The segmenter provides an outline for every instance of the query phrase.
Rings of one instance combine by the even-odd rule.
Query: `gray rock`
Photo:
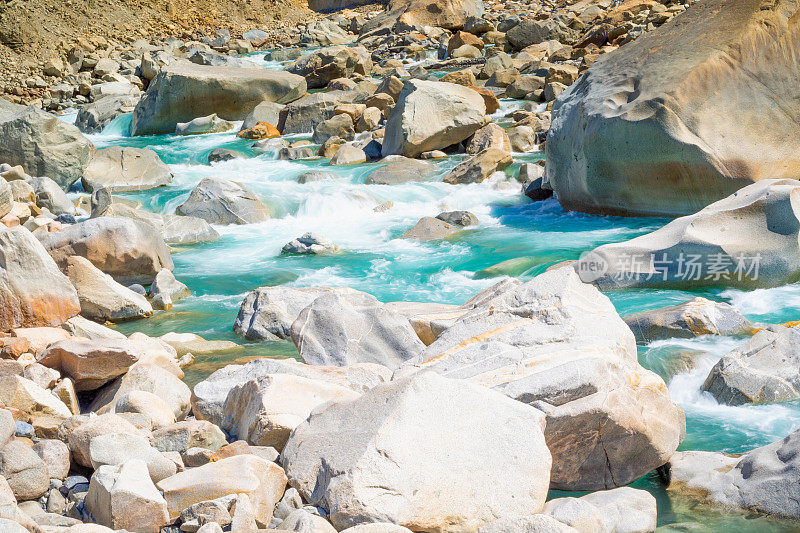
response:
[[[174,266],[168,249],[162,238],[148,224],[127,218],[99,217],[65,227],[58,231],[38,235],[40,241],[49,254],[61,268],[65,269],[69,256],[78,255],[89,258],[96,267],[123,285],[129,285],[134,283],[149,284],[161,269],[166,268],[172,270]]]
[[[265,122],[277,127],[280,121],[280,113],[286,105],[268,101],[265,101],[258,104],[245,118],[241,127],[240,131],[252,128],[259,122]]]
[[[423,217],[416,225],[402,234],[401,238],[418,240],[423,241],[427,241],[444,239],[458,232],[461,228],[437,218],[429,217]]]
[[[317,181],[321,181],[331,179],[336,179],[340,176],[332,172],[324,171],[307,171],[300,174],[297,178],[297,182],[303,184]]]
[[[502,518],[486,525],[479,529],[477,533],[577,533],[579,530],[566,525],[547,515],[541,514],[526,517]]]
[[[330,240],[323,236],[309,232],[295,239],[284,245],[281,251],[284,254],[311,254],[313,255],[338,253],[339,247]]]
[[[282,134],[305,133],[312,133],[317,124],[334,116],[334,111],[337,106],[344,103],[351,103],[361,94],[356,91],[327,91],[307,95],[287,105],[281,110],[278,128]]]
[[[191,448],[198,447],[215,451],[227,444],[225,436],[217,426],[207,421],[201,420],[185,420],[152,432],[153,444],[161,452],[175,451],[182,453]]]
[[[607,214],[675,216],[688,215],[763,178],[796,178],[800,161],[793,155],[794,145],[790,140],[800,131],[799,124],[790,118],[800,113],[800,102],[794,82],[800,71],[794,57],[795,47],[782,44],[792,31],[788,25],[798,10],[781,2],[765,5],[743,1],[712,0],[684,12],[676,21],[649,31],[614,54],[594,63],[582,77],[557,99],[546,144],[548,176],[560,202],[569,210]],[[720,61],[719,51],[740,49],[744,53],[732,62]],[[713,82],[696,84],[698,74]],[[682,98],[673,98],[680,91]]]
[[[710,371],[701,389],[708,391],[721,403],[731,405],[740,405],[753,403],[786,402],[800,398],[800,330],[781,326],[771,326],[759,331],[740,346],[723,356]]]
[[[516,48],[520,50],[528,46],[545,42],[551,40],[556,40],[564,44],[571,44],[575,40],[577,36],[576,32],[557,19],[552,18],[547,20],[524,20],[506,32],[506,37],[510,43]]]
[[[110,193],[119,192],[145,190],[166,185],[172,181],[172,173],[153,150],[130,147],[109,147],[97,151],[93,155],[82,179],[82,185],[86,191],[92,193],[98,188],[106,188]]]
[[[0,476],[4,477],[18,501],[33,500],[37,499],[47,492],[49,485],[49,474],[47,465],[30,447],[21,442],[13,441],[0,448]]]
[[[286,104],[306,94],[306,84],[303,78],[287,72],[257,68],[243,68],[204,66],[183,62],[177,62],[162,69],[150,85],[146,93],[134,111],[131,129],[132,135],[174,133],[177,123],[189,121],[197,117],[215,113],[225,120],[242,120],[261,102],[268,101]]]
[[[70,281],[77,291],[80,304],[82,316],[103,322],[107,321],[116,322],[151,316],[154,310],[143,295],[138,294],[118,283],[110,276],[97,269],[88,259],[80,256],[73,256],[68,259],[67,266],[67,271]]]
[[[268,210],[254,193],[239,183],[219,178],[204,178],[193,190],[187,200],[176,208],[176,214],[197,217],[214,224],[246,224],[260,222],[270,218]]]
[[[154,299],[168,297],[172,302],[185,297],[191,295],[191,292],[186,285],[178,281],[169,269],[162,269],[155,277],[150,288],[150,297]]]
[[[621,487],[611,490],[594,492],[578,498],[570,497],[552,499],[545,504],[543,513],[578,531],[621,531],[646,533],[656,531],[657,517],[656,499],[647,491],[625,487]]]
[[[731,305],[725,303],[712,301],[702,297],[698,297],[681,304],[628,315],[623,318],[633,332],[639,342],[647,343],[657,340],[671,338],[691,338],[702,335],[739,335],[751,333],[754,329],[753,324]]]
[[[266,340],[289,339],[291,326],[303,309],[307,307],[321,294],[331,292],[339,292],[345,294],[351,294],[357,291],[347,288],[309,287],[262,287],[248,294],[243,301],[233,327],[234,331],[248,339],[255,340]]]
[[[89,161],[92,145],[90,141],[84,137],[76,127],[60,120],[54,116],[32,107],[25,107],[2,100],[0,104],[0,137],[4,138],[0,150],[0,160],[13,165],[20,165],[30,174],[50,177],[60,185],[63,189],[67,189],[80,178]]]
[[[330,165],[346,165],[366,162],[367,157],[366,151],[351,144],[345,144],[340,147],[333,156],[330,161]]]
[[[185,57],[192,63],[199,65],[222,67],[244,68],[249,69],[258,68],[257,64],[250,61],[226,54],[195,48],[186,51]]]
[[[54,439],[41,439],[33,445],[32,449],[44,462],[47,466],[49,478],[54,479],[63,480],[67,478],[70,467],[70,452],[69,448],[64,442]]]
[[[125,94],[116,96],[106,96],[85,105],[78,112],[75,124],[79,130],[85,133],[99,133],[118,116],[122,114],[132,112],[140,99],[139,96]]]
[[[474,226],[478,224],[479,222],[476,216],[472,213],[468,211],[450,211],[446,212],[440,213],[436,218],[452,225],[461,227]]]
[[[345,294],[330,292],[321,295],[302,311],[291,327],[291,336],[303,361],[309,364],[342,366],[362,362],[377,363],[395,369],[405,361],[422,353],[424,346],[405,318],[392,312],[371,295],[364,293]]]
[[[89,456],[92,468],[96,470],[104,465],[114,466],[123,464],[132,459],[139,459],[145,463],[150,477],[153,483],[157,482],[175,474],[177,469],[176,465],[150,444],[149,439],[143,436],[120,433],[107,433],[92,438],[89,445]]]
[[[404,85],[397,102],[387,121],[382,150],[382,155],[400,154],[409,157],[415,157],[423,152],[445,148],[458,143],[468,138],[484,125],[486,109],[483,99],[477,92],[467,87],[449,83],[418,80],[409,80]]]
[[[174,133],[177,135],[190,135],[214,133],[220,133],[232,130],[235,127],[233,123],[220,118],[216,113],[210,115],[198,117],[186,122],[177,122]]]
[[[349,78],[354,74],[369,75],[372,69],[372,62],[369,51],[362,47],[333,46],[321,49],[305,55],[286,68],[287,71],[305,77],[309,89],[325,87],[329,81],[338,78]]]
[[[386,521],[415,530],[419,529],[472,531],[500,516],[538,513],[547,495],[550,458],[542,433],[544,418],[541,412],[481,387],[460,381],[447,379],[430,372],[421,372],[376,387],[355,400],[329,403],[319,408],[293,432],[281,456],[290,484],[298,490],[305,500],[329,511],[332,523],[339,530],[365,522]]]
[[[34,177],[25,181],[34,189],[36,197],[36,202],[37,206],[46,208],[51,211],[54,215],[67,214],[71,214],[75,212],[75,208],[58,183],[47,177]]]
[[[210,152],[208,156],[208,160],[209,164],[219,162],[230,161],[230,160],[242,158],[243,156],[242,154],[233,150],[222,148],[215,148]]]
[[[795,481],[800,470],[800,456],[797,452],[800,445],[800,431],[795,431],[786,437],[770,444],[753,450],[740,457],[731,457],[721,453],[693,451],[677,452],[663,469],[671,491],[682,493],[694,498],[701,498],[712,504],[760,512],[795,519],[800,517],[800,488]]]
[[[491,147],[481,151],[460,163],[447,175],[443,179],[444,182],[452,184],[460,184],[479,183],[485,180],[495,173],[507,167],[513,163],[513,159],[509,152],[495,147]]]

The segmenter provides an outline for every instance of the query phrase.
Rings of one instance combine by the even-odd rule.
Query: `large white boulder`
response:
[[[204,178],[192,191],[186,201],[177,207],[176,213],[180,215],[197,217],[213,224],[247,224],[265,221],[270,218],[269,210],[254,193],[244,186],[236,182],[219,178]]]
[[[104,188],[111,192],[119,192],[144,190],[167,185],[172,181],[172,173],[153,150],[131,147],[123,147],[113,146],[98,150],[94,153],[82,178],[83,188],[90,193],[99,188]]]
[[[328,510],[333,524],[339,530],[367,522],[390,522],[417,531],[473,531],[500,516],[533,514],[541,510],[548,490],[551,461],[543,436],[544,418],[540,411],[473,384],[441,377],[431,372],[419,372],[374,388],[355,400],[328,403],[314,411],[306,421],[295,429],[280,456],[291,485],[299,491],[305,500]]]
[[[584,281],[594,283],[603,288],[648,287],[684,288],[717,285],[734,286],[745,288],[778,286],[800,281],[800,207],[796,199],[800,191],[800,181],[789,179],[766,179],[741,189],[726,198],[713,203],[694,214],[678,218],[654,232],[623,242],[603,245],[584,256],[575,266]]]
[[[552,487],[567,490],[595,490],[625,485],[667,461],[685,435],[685,422],[682,410],[673,403],[661,378],[637,364],[634,335],[616,312],[609,299],[592,286],[582,282],[572,268],[559,268],[545,273],[524,284],[502,282],[472,299],[474,308],[467,312],[431,344],[423,355],[411,361],[407,365],[430,369],[448,377],[464,379],[486,386],[543,410],[547,416],[546,438],[553,457]]]

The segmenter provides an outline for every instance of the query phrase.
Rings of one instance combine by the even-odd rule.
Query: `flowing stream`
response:
[[[250,148],[252,141],[238,139],[233,132],[182,137],[170,135],[131,138],[126,135],[131,115],[117,117],[101,134],[89,136],[98,148],[116,145],[151,148],[175,173],[170,186],[121,196],[141,202],[145,209],[171,214],[203,177],[214,176],[237,181],[254,191],[270,209],[274,218],[260,224],[216,227],[222,237],[215,242],[179,247],[173,253],[176,277],[191,288],[193,295],[152,318],[118,325],[119,330],[157,335],[172,331],[196,333],[206,338],[232,340],[243,345],[245,350],[226,356],[201,358],[186,371],[191,386],[217,368],[254,357],[296,357],[296,350],[290,342],[251,343],[231,332],[240,303],[247,292],[264,285],[315,286],[346,286],[369,292],[382,301],[426,301],[459,304],[499,280],[480,271],[508,259],[526,258],[507,273],[527,279],[560,261],[578,258],[581,253],[603,243],[625,240],[661,227],[669,219],[601,217],[565,212],[554,199],[533,204],[521,194],[519,185],[496,176],[481,184],[447,185],[440,178],[464,156],[437,161],[440,173],[430,181],[391,185],[365,185],[366,175],[381,163],[329,167],[328,160],[280,161],[275,153],[257,153]],[[800,425],[800,407],[796,404],[725,407],[699,389],[712,365],[742,340],[729,337],[705,337],[655,342],[639,350],[640,363],[663,376],[675,401],[686,411],[687,435],[680,449],[719,450],[737,454],[782,438]],[[621,315],[679,303],[699,295],[732,304],[753,321],[777,323],[800,318],[800,286],[743,292],[734,289],[687,292],[671,290],[627,290],[607,293]],[[696,531],[797,530],[797,524],[719,512],[698,503],[668,497],[653,472],[633,485],[654,492],[659,501],[659,525],[696,521],[705,525]],[[398,238],[422,217],[456,209],[474,212],[481,224],[446,241],[423,243]],[[310,230],[332,239],[344,252],[328,256],[280,256],[282,245]],[[249,157],[207,165],[209,151],[221,147],[237,150]],[[313,168],[336,173],[339,179],[299,184],[296,176]],[[543,153],[514,154],[515,164],[505,172],[515,178],[520,163],[541,160]],[[504,101],[498,117],[519,106],[520,101]],[[386,201],[394,205],[381,213],[373,209]],[[252,56],[267,68],[282,68]]]

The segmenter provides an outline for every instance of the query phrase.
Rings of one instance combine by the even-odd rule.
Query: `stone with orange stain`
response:
[[[263,122],[257,122],[256,125],[251,128],[238,132],[237,137],[254,140],[266,139],[271,138],[280,137],[280,133],[276,127],[269,123],[261,121]]]
[[[220,461],[220,460],[237,455],[250,454],[249,444],[243,440],[238,440],[220,448],[211,455],[210,462]]]

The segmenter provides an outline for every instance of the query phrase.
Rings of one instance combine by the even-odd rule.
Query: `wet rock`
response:
[[[466,227],[478,225],[479,222],[476,216],[472,213],[468,211],[451,211],[440,213],[436,218],[454,226]]]
[[[242,120],[261,102],[268,101],[286,104],[301,97],[306,91],[306,82],[302,77],[286,72],[256,68],[217,67],[196,65],[186,62],[177,63],[164,67],[149,86],[146,93],[134,111],[131,127],[131,135],[173,133],[178,122],[187,122],[197,117],[213,113],[226,120]]]
[[[409,182],[418,181],[424,181],[431,177],[436,170],[435,166],[426,162],[400,156],[389,156],[383,160],[389,160],[388,164],[384,165],[369,173],[366,180],[366,184],[375,184],[392,185]]]
[[[87,258],[100,270],[110,275],[118,282],[126,286],[135,283],[149,284],[162,268],[173,269],[173,264],[169,251],[162,238],[145,223],[126,218],[108,217],[98,217],[38,236],[45,249],[61,268],[65,269],[69,257],[79,255]]]
[[[0,314],[0,329],[7,330],[16,327],[47,326],[56,326],[80,312],[80,305],[76,291],[48,254],[46,248],[27,230],[21,227],[0,230],[0,248],[3,258],[0,270],[0,294],[5,303]]]
[[[451,83],[416,80],[409,80],[404,85],[397,103],[387,121],[382,150],[384,156],[396,154],[414,157],[425,151],[441,149],[463,141],[484,125],[486,107],[481,96],[469,88]]]
[[[547,493],[550,458],[541,430],[544,420],[541,412],[481,387],[423,372],[376,387],[358,399],[331,403],[317,410],[292,433],[281,457],[290,481],[306,500],[329,510],[331,522],[340,530],[367,521],[387,520],[413,530],[424,528],[436,531],[452,529],[474,530],[499,516],[510,514],[531,514],[541,511]],[[434,453],[440,460],[432,462],[425,459]],[[442,482],[454,489],[440,492]],[[450,451],[445,456],[439,453],[443,448]],[[465,415],[471,422],[463,425]]]
[[[222,148],[215,148],[210,152],[208,156],[208,160],[209,164],[213,164],[213,163],[229,161],[234,159],[238,159],[244,157],[240,153],[233,150]]]
[[[267,209],[254,193],[239,183],[219,178],[204,178],[193,190],[188,199],[175,210],[178,215],[194,216],[215,224],[246,224],[260,222],[269,219],[269,213]]]
[[[770,444],[753,450],[740,457],[732,457],[716,452],[687,451],[675,453],[663,470],[669,490],[725,507],[745,509],[795,519],[800,516],[798,486],[792,481],[797,477],[799,455],[796,450],[800,444],[800,431],[795,431],[786,437]]]
[[[137,96],[125,94],[124,95],[106,96],[85,105],[78,112],[75,124],[81,132],[88,133],[99,133],[119,115],[133,111],[140,98]]]
[[[459,184],[480,183],[496,172],[501,170],[507,167],[513,163],[513,159],[508,151],[493,147],[490,147],[479,152],[456,166],[451,173],[444,177],[443,181],[452,184]]]
[[[303,422],[318,405],[330,401],[348,400],[356,398],[361,394],[350,388],[320,380],[314,380],[290,374],[275,374],[262,376],[235,386],[227,396],[223,410],[225,417],[223,421],[223,428],[228,429],[232,435],[258,446],[271,446],[280,452],[293,429]]]
[[[714,203],[694,214],[676,219],[658,230],[625,242],[598,247],[578,262],[576,268],[584,280],[605,288],[618,287],[666,287],[682,289],[699,286],[720,285],[747,288],[780,286],[800,280],[800,262],[791,251],[797,249],[800,218],[792,199],[800,188],[800,181],[787,180],[764,180],[746,187],[727,198]]]
[[[297,178],[297,182],[302,184],[331,179],[336,179],[340,176],[332,172],[322,171],[307,171],[300,174]]]
[[[440,219],[431,217],[423,217],[416,225],[402,234],[401,238],[408,239],[412,239],[422,241],[428,241],[444,239],[458,232],[461,228]]]
[[[392,312],[372,296],[365,293],[345,294],[330,292],[321,295],[302,311],[291,327],[291,336],[304,362],[314,365],[325,365],[344,366],[355,363],[368,362],[382,364],[390,368],[396,368],[405,361],[421,353],[424,347],[406,319]]]
[[[234,126],[232,122],[227,121],[220,118],[215,113],[207,116],[198,117],[186,122],[177,122],[174,133],[177,135],[191,135],[213,133],[220,133],[232,130]]]
[[[81,313],[84,317],[100,321],[118,322],[143,317],[152,316],[153,308],[144,297],[119,284],[110,276],[97,269],[89,260],[79,256],[74,256],[69,258],[67,265],[67,271],[70,281],[77,291],[81,307]]]
[[[330,240],[323,236],[309,232],[283,246],[281,253],[286,254],[310,254],[314,255],[335,253],[339,251],[339,247]]]
[[[798,372],[797,347],[800,342],[800,330],[779,326],[772,326],[759,331],[740,346],[725,355],[713,366],[701,389],[709,392],[721,403],[733,405],[774,402],[786,402],[800,398],[800,373]]]
[[[106,188],[110,193],[151,189],[169,184],[172,180],[172,175],[169,168],[165,165],[154,151],[150,150],[131,147],[107,147],[94,153],[82,178],[83,189],[91,193],[99,187]]]
[[[56,117],[33,107],[25,107],[3,100],[0,104],[0,135],[4,140],[0,149],[0,160],[12,165],[20,165],[31,174],[50,177],[58,183],[63,189],[67,189],[80,178],[89,161],[92,145],[90,141],[84,137],[76,127],[60,120]]]
[[[627,315],[624,319],[633,332],[639,342],[647,343],[657,340],[671,338],[691,338],[702,335],[739,335],[752,333],[754,325],[730,304],[712,301],[702,297],[698,297],[686,302],[673,306]]]
[[[169,269],[163,269],[156,275],[150,288],[150,295],[152,299],[168,297],[172,302],[191,295],[191,292],[186,285],[178,281]]]

